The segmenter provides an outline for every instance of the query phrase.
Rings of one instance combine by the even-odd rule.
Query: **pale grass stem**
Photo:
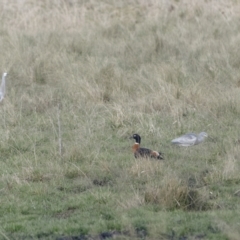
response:
[[[57,119],[58,117],[58,139],[59,151],[59,155],[61,159],[62,157],[62,149],[63,151],[62,146],[62,136],[61,127],[60,112],[60,104],[58,104]]]
[[[0,236],[1,234],[3,238],[7,240],[10,240],[10,238],[8,238],[1,230],[0,232]]]

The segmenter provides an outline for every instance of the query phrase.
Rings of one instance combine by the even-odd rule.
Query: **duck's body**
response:
[[[185,147],[196,145],[204,141],[205,137],[209,136],[206,134],[208,133],[202,132],[198,134],[192,133],[188,133],[177,138],[172,140],[172,144],[174,144],[180,146],[187,146]]]
[[[131,138],[135,139],[136,142],[135,143],[132,147],[132,150],[134,154],[135,158],[141,158],[139,157],[148,158],[163,159],[162,154],[161,152],[154,151],[150,149],[146,148],[144,148],[140,147],[141,139],[141,137],[137,134],[133,134],[133,136]]]

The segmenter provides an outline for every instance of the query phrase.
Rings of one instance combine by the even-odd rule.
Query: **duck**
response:
[[[203,142],[206,137],[208,137],[208,134],[206,132],[202,132],[198,134],[192,133],[188,133],[172,140],[171,142],[175,145],[187,147],[199,144],[199,143]]]
[[[134,154],[135,158],[148,158],[163,159],[163,153],[156,151],[150,150],[152,149],[144,148],[140,147],[141,139],[140,135],[135,133],[129,138],[131,139],[135,139],[135,143],[132,147],[132,150]]]

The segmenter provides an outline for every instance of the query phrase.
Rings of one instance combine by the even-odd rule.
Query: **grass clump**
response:
[[[164,208],[170,210],[180,209],[188,211],[203,211],[213,209],[209,200],[209,196],[204,195],[203,191],[193,188],[189,188],[187,185],[176,179],[172,179],[157,188],[147,189],[145,193],[145,203],[155,204],[159,205]]]

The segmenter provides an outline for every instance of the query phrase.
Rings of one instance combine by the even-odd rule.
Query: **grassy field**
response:
[[[180,239],[240,239],[240,73],[240,0],[183,1],[145,0],[128,1],[90,0],[26,1],[2,0],[0,4],[0,73],[7,72],[7,94],[0,106],[0,239],[56,239],[60,240],[107,239]],[[164,161],[134,158],[131,148],[133,141],[128,138],[134,133],[139,133],[142,138],[142,145],[164,153]],[[185,133],[206,131],[209,136],[202,144],[187,149],[171,145],[171,139]]]

